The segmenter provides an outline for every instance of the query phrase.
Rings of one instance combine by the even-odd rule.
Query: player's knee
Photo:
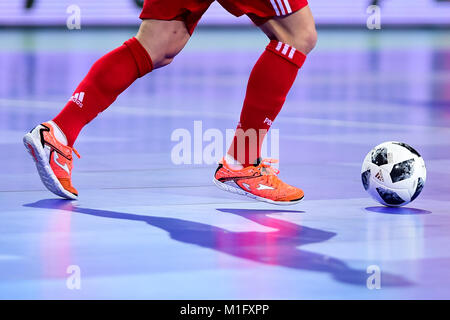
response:
[[[167,57],[167,56],[160,59],[156,62],[156,67],[154,68],[160,68],[169,65],[174,59],[174,57]]]
[[[145,20],[142,24],[137,36],[136,36],[149,54],[152,60],[154,68],[155,69],[165,66],[171,63],[175,57],[185,46],[190,36],[185,27],[184,24],[179,24],[178,21],[163,21]]]
[[[153,64],[154,64],[154,68],[160,68],[169,65],[174,59],[182,49],[185,46],[179,46],[175,43],[173,43],[157,53],[153,53],[154,58],[152,58]]]
[[[186,42],[184,39],[176,39],[176,38],[168,42],[158,44],[160,45],[155,44],[151,44],[146,47],[147,51],[151,57],[154,69],[160,68],[166,66],[171,63],[178,54],[183,48]]]
[[[178,41],[180,40],[172,42],[170,45],[169,44],[166,48],[163,57],[163,61],[166,65],[171,63],[174,59],[181,51],[184,47],[185,43],[184,41]]]
[[[318,39],[318,37],[317,32],[315,28],[312,28],[311,30],[304,32],[306,33],[304,38],[305,48],[307,52],[308,53],[312,51],[315,47],[317,43]]]
[[[317,31],[316,31],[315,27],[311,27],[311,28],[297,32],[293,37],[292,40],[292,44],[295,48],[299,50],[305,54],[309,54],[315,47],[318,39]]]
[[[179,34],[175,29],[172,33],[170,40],[166,42],[163,46],[160,47],[159,53],[156,58],[157,60],[155,64],[156,68],[165,66],[171,63],[174,59],[181,51],[184,47],[189,38],[189,36],[186,37],[185,33]]]
[[[277,40],[292,46],[305,54],[309,54],[314,48],[317,42],[317,34],[316,29],[314,23],[295,27],[295,25],[288,27],[274,28],[268,32],[268,36],[273,39]]]

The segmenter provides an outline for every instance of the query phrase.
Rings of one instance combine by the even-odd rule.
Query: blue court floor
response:
[[[75,160],[73,180],[80,193],[79,201],[59,200],[42,186],[33,163],[22,145],[23,134],[39,123],[51,119],[62,107],[94,61],[133,35],[133,29],[65,31],[59,30],[14,30],[0,29],[0,298],[29,299],[409,299],[450,299],[450,33],[446,31],[359,31],[320,30],[318,45],[302,70],[273,129],[279,129],[280,178],[305,190],[305,200],[296,206],[279,207],[257,202],[218,190],[211,181],[216,165],[208,163],[175,164],[172,152],[177,143],[172,138],[177,129],[192,135],[193,161],[209,143],[200,136],[209,129],[234,129],[238,119],[250,70],[268,41],[256,30],[197,30],[187,47],[170,66],[156,71],[132,85],[111,107],[85,128],[75,146],[83,158]],[[391,209],[378,205],[365,193],[360,180],[360,169],[364,156],[375,145],[388,140],[404,141],[419,150],[427,165],[428,179],[423,192],[416,201],[401,209]],[[381,271],[381,288],[370,290],[366,284],[374,268]],[[201,121],[201,133],[194,132],[194,121]],[[73,278],[78,275],[80,287],[73,287]]]

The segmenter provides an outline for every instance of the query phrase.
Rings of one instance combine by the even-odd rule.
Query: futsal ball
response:
[[[420,154],[409,145],[400,142],[390,141],[378,145],[369,152],[365,158],[362,167],[361,173],[362,183],[366,191],[376,200],[382,204],[388,206],[402,206],[407,204],[416,199],[423,189],[426,179],[426,170],[424,161]]]

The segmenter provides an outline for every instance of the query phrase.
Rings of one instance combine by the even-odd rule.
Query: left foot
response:
[[[64,198],[74,200],[78,198],[78,192],[73,186],[71,180],[71,176],[73,165],[72,151],[79,157],[76,150],[59,141],[55,134],[55,124],[51,122],[47,122],[37,126],[24,136],[23,141],[26,148],[35,162],[37,170],[42,181],[49,191]]]
[[[229,166],[223,158],[216,171],[213,181],[216,186],[226,191],[242,195],[261,201],[279,205],[293,205],[303,200],[304,194],[302,190],[285,183],[277,176],[278,170],[272,167],[270,163],[276,163],[278,160],[269,159],[259,160],[257,165],[245,167],[239,170],[235,170]]]

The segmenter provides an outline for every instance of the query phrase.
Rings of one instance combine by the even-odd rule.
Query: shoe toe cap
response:
[[[76,196],[78,196],[78,192],[73,186],[70,180],[71,179],[64,178],[60,178],[58,179],[61,184],[65,190],[71,193]]]
[[[282,199],[279,200],[284,201],[294,201],[302,199],[304,197],[304,193],[302,189],[292,187]]]

